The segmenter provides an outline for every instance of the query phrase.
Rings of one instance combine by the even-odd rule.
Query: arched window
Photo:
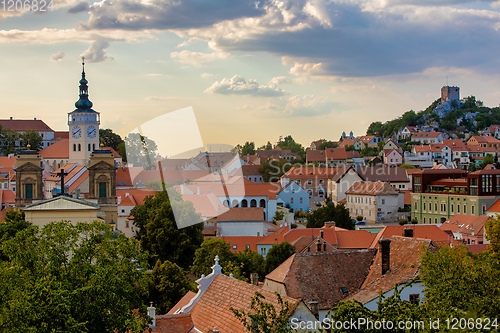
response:
[[[89,142],[88,147],[88,151],[92,150],[91,149],[91,145]]]
[[[235,198],[232,202],[232,207],[238,207],[238,202]]]
[[[78,144],[78,151],[81,151],[81,144]]]
[[[241,207],[248,207],[248,203],[246,199],[243,199],[241,202]]]
[[[265,199],[261,199],[260,202],[260,207],[266,208],[264,207],[266,207],[266,203]]]
[[[252,199],[250,203],[250,207],[257,207],[257,201],[254,199]]]
[[[95,144],[92,145],[94,151],[96,149],[95,146]]]
[[[229,207],[229,201],[228,200],[224,200],[223,203],[223,204],[225,207]]]

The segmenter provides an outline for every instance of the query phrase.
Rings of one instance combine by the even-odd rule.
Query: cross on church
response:
[[[65,190],[65,186],[64,177],[69,174],[68,173],[64,171],[65,170],[61,168],[60,172],[56,173],[56,175],[60,177],[61,185],[61,191],[60,195],[64,195]]]

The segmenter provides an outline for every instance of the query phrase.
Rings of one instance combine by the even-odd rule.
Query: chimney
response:
[[[320,236],[323,240],[324,236],[323,230],[320,230]]]
[[[317,252],[321,252],[321,243],[318,237],[316,244],[316,246]]]
[[[254,285],[258,286],[258,273],[251,273],[250,276],[250,283]]]
[[[150,302],[150,307],[147,308],[148,317],[149,315],[152,319],[152,324],[150,325],[149,326],[154,329],[156,328],[156,310],[154,306],[153,308],[153,302]]]
[[[326,242],[324,242],[323,245],[323,251],[326,252]]]
[[[382,264],[381,263],[382,275],[383,275],[389,272],[390,270],[390,246],[391,240],[389,239],[383,238],[379,240],[379,250],[381,254],[381,258]]]
[[[336,224],[335,222],[325,222],[324,224],[324,228],[335,228]]]
[[[406,237],[413,238],[413,229],[411,228],[405,228],[403,231],[403,236]]]
[[[310,301],[309,303],[309,307],[313,315],[317,318],[319,318],[319,306],[318,301]]]
[[[213,330],[209,330],[209,333],[219,333],[219,329],[218,331],[214,326],[214,329]]]

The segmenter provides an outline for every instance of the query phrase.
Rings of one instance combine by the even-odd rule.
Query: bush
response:
[[[297,228],[297,224],[296,223],[292,223],[291,226],[292,229],[296,229]]]
[[[361,222],[361,220],[362,222],[364,217],[360,215],[358,215],[356,219],[357,219],[357,221]]]
[[[404,219],[399,219],[401,220],[398,220],[399,225],[404,225],[409,222],[407,221],[409,220]]]
[[[414,224],[418,224],[418,220],[415,218],[411,220],[411,223]]]

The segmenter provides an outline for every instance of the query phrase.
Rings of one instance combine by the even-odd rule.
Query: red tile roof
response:
[[[308,301],[318,301],[320,309],[330,309],[346,296],[340,288],[344,287],[351,293],[356,291],[360,288],[368,273],[376,252],[375,248],[366,250],[349,250],[311,253],[304,252],[295,254],[266,276],[266,280],[271,280],[285,285],[285,289],[289,297],[301,299]],[[263,284],[265,289],[266,283]]]
[[[264,221],[264,211],[262,207],[237,207],[235,208],[231,208],[227,211],[218,216],[217,217],[217,222],[240,221]]]
[[[172,315],[178,310],[187,305],[196,294],[195,292],[189,291],[188,292],[171,308],[167,314],[168,315]]]
[[[500,212],[500,199],[499,199],[495,201],[486,211],[491,212]]]
[[[500,140],[499,140],[492,136],[472,136],[471,139],[474,138],[479,144],[483,143],[496,144],[500,144]],[[469,140],[470,142],[470,139]]]
[[[190,313],[186,314],[168,315],[156,316],[156,328],[151,331],[153,333],[185,333],[192,332],[193,327],[194,327],[193,323]]]
[[[8,173],[13,171],[15,164],[17,160],[17,157],[15,156],[7,157],[9,156],[1,156],[0,159],[0,173]]]
[[[68,159],[69,157],[69,139],[62,139],[58,141],[43,149],[39,151],[40,156],[45,159]]]
[[[195,211],[205,218],[209,218],[214,217],[228,210],[213,193],[209,193],[206,195],[198,194],[190,195],[185,195],[187,194],[182,195],[182,199],[187,202],[188,201],[192,203]]]
[[[8,189],[4,189],[0,190],[0,207],[4,204],[15,204],[15,200],[16,196],[14,192],[12,190]]]
[[[379,239],[384,238],[390,238],[393,236],[403,236],[404,230],[409,228],[413,229],[413,238],[426,239],[432,240],[435,243],[444,243],[448,244],[453,241],[450,236],[436,225],[416,225],[406,226],[395,225],[384,227],[378,234],[370,246],[370,248],[378,248],[378,243]]]
[[[471,215],[457,214],[444,222],[439,228],[444,231],[449,230],[453,232],[459,232],[463,234],[484,235],[484,227],[487,221],[493,217],[485,216],[487,215],[477,216]]]
[[[358,140],[357,138],[353,139],[350,139],[346,138],[339,144],[339,148],[345,148],[347,146],[351,146],[355,144]]]
[[[379,297],[379,291],[386,292],[394,288],[396,283],[401,284],[409,281],[417,275],[420,267],[421,257],[422,253],[427,249],[431,247],[431,239],[425,239],[410,238],[398,236],[392,236],[390,246],[390,271],[383,275],[381,266],[382,260],[380,251],[377,252],[375,259],[368,276],[364,282],[360,290],[346,299],[351,300],[357,300],[365,304],[370,301]]]
[[[217,328],[220,332],[235,333],[247,332],[243,325],[234,315],[230,309],[231,307],[240,311],[250,312],[252,299],[257,291],[265,297],[265,302],[272,305],[278,314],[280,309],[275,293],[264,290],[257,286],[220,274],[214,278],[210,285],[198,301],[191,311],[191,315],[195,328],[202,332],[207,332],[212,329]],[[283,301],[288,302],[290,307],[290,315],[294,312],[300,301],[290,297],[282,296]]]
[[[336,234],[338,242],[338,249],[368,249],[377,235],[377,234],[369,232],[365,230],[348,230],[346,231],[337,231]]]
[[[443,132],[417,132],[412,134],[412,139],[415,138],[427,138],[427,137],[431,138],[435,138],[439,136]]]
[[[53,132],[53,130],[41,120],[34,118],[36,119],[31,119],[27,120],[23,119],[0,119],[0,124],[3,130],[9,129],[13,131],[19,132],[23,132],[29,130],[34,130],[40,132]]]
[[[389,183],[385,182],[380,182],[356,181],[346,192],[346,194],[361,195],[370,195],[374,196],[381,195],[398,195],[399,192],[394,189]]]

